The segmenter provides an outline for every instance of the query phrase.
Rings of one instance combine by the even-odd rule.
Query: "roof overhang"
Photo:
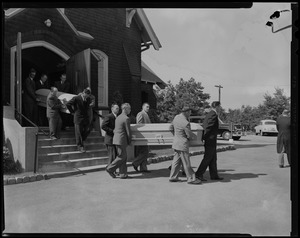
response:
[[[162,47],[157,36],[156,35],[146,15],[143,9],[139,8],[136,9],[136,15],[135,13],[134,18],[140,28],[142,32],[142,37],[143,45],[149,45],[149,44],[153,45],[154,49],[157,50]]]

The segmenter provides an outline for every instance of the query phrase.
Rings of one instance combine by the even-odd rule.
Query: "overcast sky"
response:
[[[279,18],[275,20],[268,19],[276,10],[291,10],[291,3],[254,3],[251,9],[191,9],[159,8],[151,9],[143,8],[162,46],[158,52],[152,47],[142,53],[142,60],[165,82],[170,80],[175,86],[182,77],[185,81],[192,77],[201,82],[205,93],[210,93],[209,103],[218,99],[218,88],[214,85],[221,85],[221,104],[224,109],[236,109],[244,105],[257,106],[263,102],[265,93],[273,94],[276,87],[284,89],[285,95],[290,97],[290,55],[291,27],[273,34],[271,28],[266,25],[266,21],[273,21],[275,30],[291,24],[291,12],[283,12]]]

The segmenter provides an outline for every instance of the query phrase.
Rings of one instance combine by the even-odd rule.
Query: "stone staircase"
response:
[[[75,138],[74,128],[68,128],[68,131],[62,131],[60,139],[56,140],[52,140],[47,136],[43,134],[39,134],[38,145],[38,172],[45,173],[50,173],[72,171],[82,171],[88,168],[96,168],[100,166],[102,169],[106,165],[108,160],[106,147],[104,143],[104,138],[100,135],[99,131],[92,131],[89,135],[85,142],[85,146],[86,152],[82,152],[78,151]]]

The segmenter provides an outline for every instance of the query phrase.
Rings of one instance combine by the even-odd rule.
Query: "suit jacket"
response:
[[[50,93],[49,93],[47,97],[47,117],[50,118],[56,118],[60,116],[59,112],[62,107],[63,104],[62,103],[58,98],[59,97],[55,96]]]
[[[203,134],[203,138],[205,141],[205,145],[214,146],[216,146],[217,142],[217,136],[219,124],[218,116],[215,111],[211,110],[206,116],[203,123],[204,132]]]
[[[47,81],[42,85],[41,81],[39,79],[36,83],[36,90],[43,89],[48,89],[49,88],[48,85]]]
[[[151,123],[151,121],[148,115],[145,111],[142,110],[142,111],[137,114],[136,119],[136,123],[139,124],[144,124]]]
[[[29,104],[32,103],[36,104],[36,93],[35,95],[36,88],[35,81],[30,79],[30,77],[27,77],[25,80],[23,87],[23,98],[25,102],[25,104]]]
[[[131,135],[130,120],[128,116],[122,113],[116,118],[115,122],[115,126],[113,140],[113,144],[118,145],[126,146],[131,143]]]
[[[291,138],[291,132],[290,134],[291,121],[290,117],[280,115],[277,120],[276,122],[276,126],[278,131],[277,140],[277,153],[281,153],[283,149],[283,147],[285,148],[285,152],[288,153],[290,152]]]
[[[67,81],[65,81],[62,85],[61,81],[56,81],[54,84],[54,86],[59,90],[57,91],[68,93],[70,93],[70,83]]]
[[[176,115],[170,126],[170,131],[174,134],[173,145],[172,143],[172,148],[176,150],[188,152],[189,150],[189,139],[191,136],[191,129],[190,124],[186,117],[182,114],[178,114],[180,115]]]
[[[81,95],[76,95],[78,96],[74,96],[70,101],[68,101],[66,105],[68,109],[71,113],[74,113],[74,124],[80,124],[83,122],[89,123],[89,105],[91,102],[91,100],[88,96],[84,102],[83,99]]]
[[[106,115],[103,120],[101,127],[106,133],[105,136],[104,143],[110,145],[114,144],[113,143],[113,140],[114,132],[113,132],[115,128],[115,122],[116,118],[114,114],[113,113],[109,113],[111,114]]]

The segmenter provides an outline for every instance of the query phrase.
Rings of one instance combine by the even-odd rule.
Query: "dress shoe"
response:
[[[127,175],[122,175],[124,176],[120,176],[120,179],[130,179],[133,178]]]
[[[211,178],[211,180],[221,180],[225,179],[221,177],[217,177],[215,178]]]
[[[178,179],[169,179],[169,182],[182,182],[182,180]]]
[[[201,184],[202,183],[201,180],[196,178],[195,180],[187,182],[189,184]]]
[[[116,175],[112,172],[107,169],[105,169],[108,174],[113,178],[116,178]]]
[[[284,167],[290,167],[290,164],[289,164]]]
[[[196,178],[202,181],[208,181],[202,177],[204,176],[196,176]]]
[[[56,140],[59,139],[55,136],[50,136],[50,139],[52,140]]]
[[[279,168],[284,168],[284,166],[283,165],[279,165]]]
[[[138,167],[133,164],[132,165],[133,167],[136,172],[139,172]]]
[[[80,147],[79,151],[80,149],[80,153],[81,151],[83,153],[87,151],[83,148],[85,147]]]
[[[151,173],[151,171],[147,170],[142,170],[139,172],[146,173]]]

